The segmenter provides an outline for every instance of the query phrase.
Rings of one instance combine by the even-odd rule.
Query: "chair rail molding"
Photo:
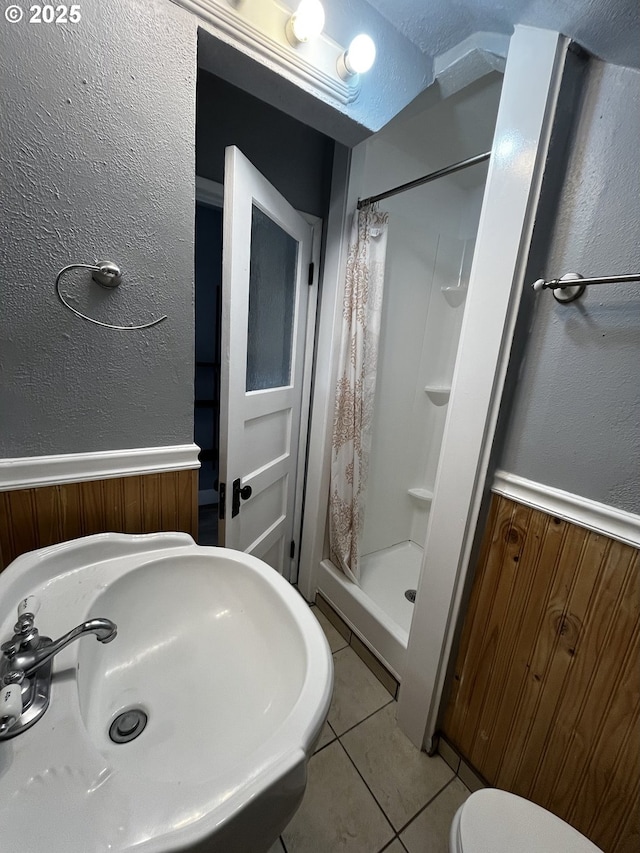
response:
[[[198,456],[200,449],[196,444],[179,445],[54,455],[10,458],[0,459],[0,492],[67,483],[90,481],[145,474],[200,468]]]
[[[640,547],[640,516],[608,505],[604,504],[500,470],[494,473],[491,491],[527,506],[534,508],[636,547]]]

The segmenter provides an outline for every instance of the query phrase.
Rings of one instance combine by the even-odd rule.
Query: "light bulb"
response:
[[[373,66],[376,55],[376,48],[372,38],[365,34],[359,34],[351,42],[345,56],[345,66],[354,74],[367,72]]]
[[[338,71],[340,75],[344,79],[358,74],[367,72],[373,66],[376,55],[376,47],[371,37],[365,34],[358,34],[351,42],[348,48],[340,57],[338,61]]]
[[[325,13],[320,0],[301,0],[301,1],[296,11],[287,22],[286,31],[287,36],[291,44],[296,45],[300,43],[304,43],[320,35],[323,29],[325,21]]]

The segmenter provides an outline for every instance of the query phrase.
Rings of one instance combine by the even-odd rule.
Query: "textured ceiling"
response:
[[[476,32],[492,32],[510,35],[515,24],[523,24],[558,31],[575,40],[592,53],[602,59],[615,64],[640,68],[640,0],[367,0],[371,5],[426,54],[435,58]]]

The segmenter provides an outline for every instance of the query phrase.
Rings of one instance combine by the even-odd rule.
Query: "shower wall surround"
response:
[[[486,164],[481,164],[379,202],[380,209],[389,211],[389,229],[380,349],[368,491],[361,551],[365,555],[408,541],[421,549],[424,543],[464,309],[467,285],[486,178]],[[360,184],[364,196],[386,190],[454,162],[490,149],[502,78],[496,73],[480,80],[450,99],[439,100],[432,92],[424,93],[416,103],[363,145],[364,159]],[[464,116],[473,130],[461,136],[458,124]]]
[[[407,540],[421,547],[424,543],[465,302],[468,275],[482,200],[486,168],[482,165],[475,167],[478,185],[467,189],[450,177],[381,203],[390,214],[389,237],[380,362],[374,420],[371,470],[362,547],[364,555]],[[372,170],[379,167],[375,156],[371,158]]]

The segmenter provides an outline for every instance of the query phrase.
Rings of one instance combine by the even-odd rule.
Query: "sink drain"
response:
[[[409,602],[414,603],[416,598],[417,590],[415,589],[409,589],[404,592],[405,597]]]
[[[109,736],[114,743],[126,743],[134,739],[140,735],[144,729],[147,723],[147,714],[139,708],[132,708],[119,714],[113,721],[109,729]]]

